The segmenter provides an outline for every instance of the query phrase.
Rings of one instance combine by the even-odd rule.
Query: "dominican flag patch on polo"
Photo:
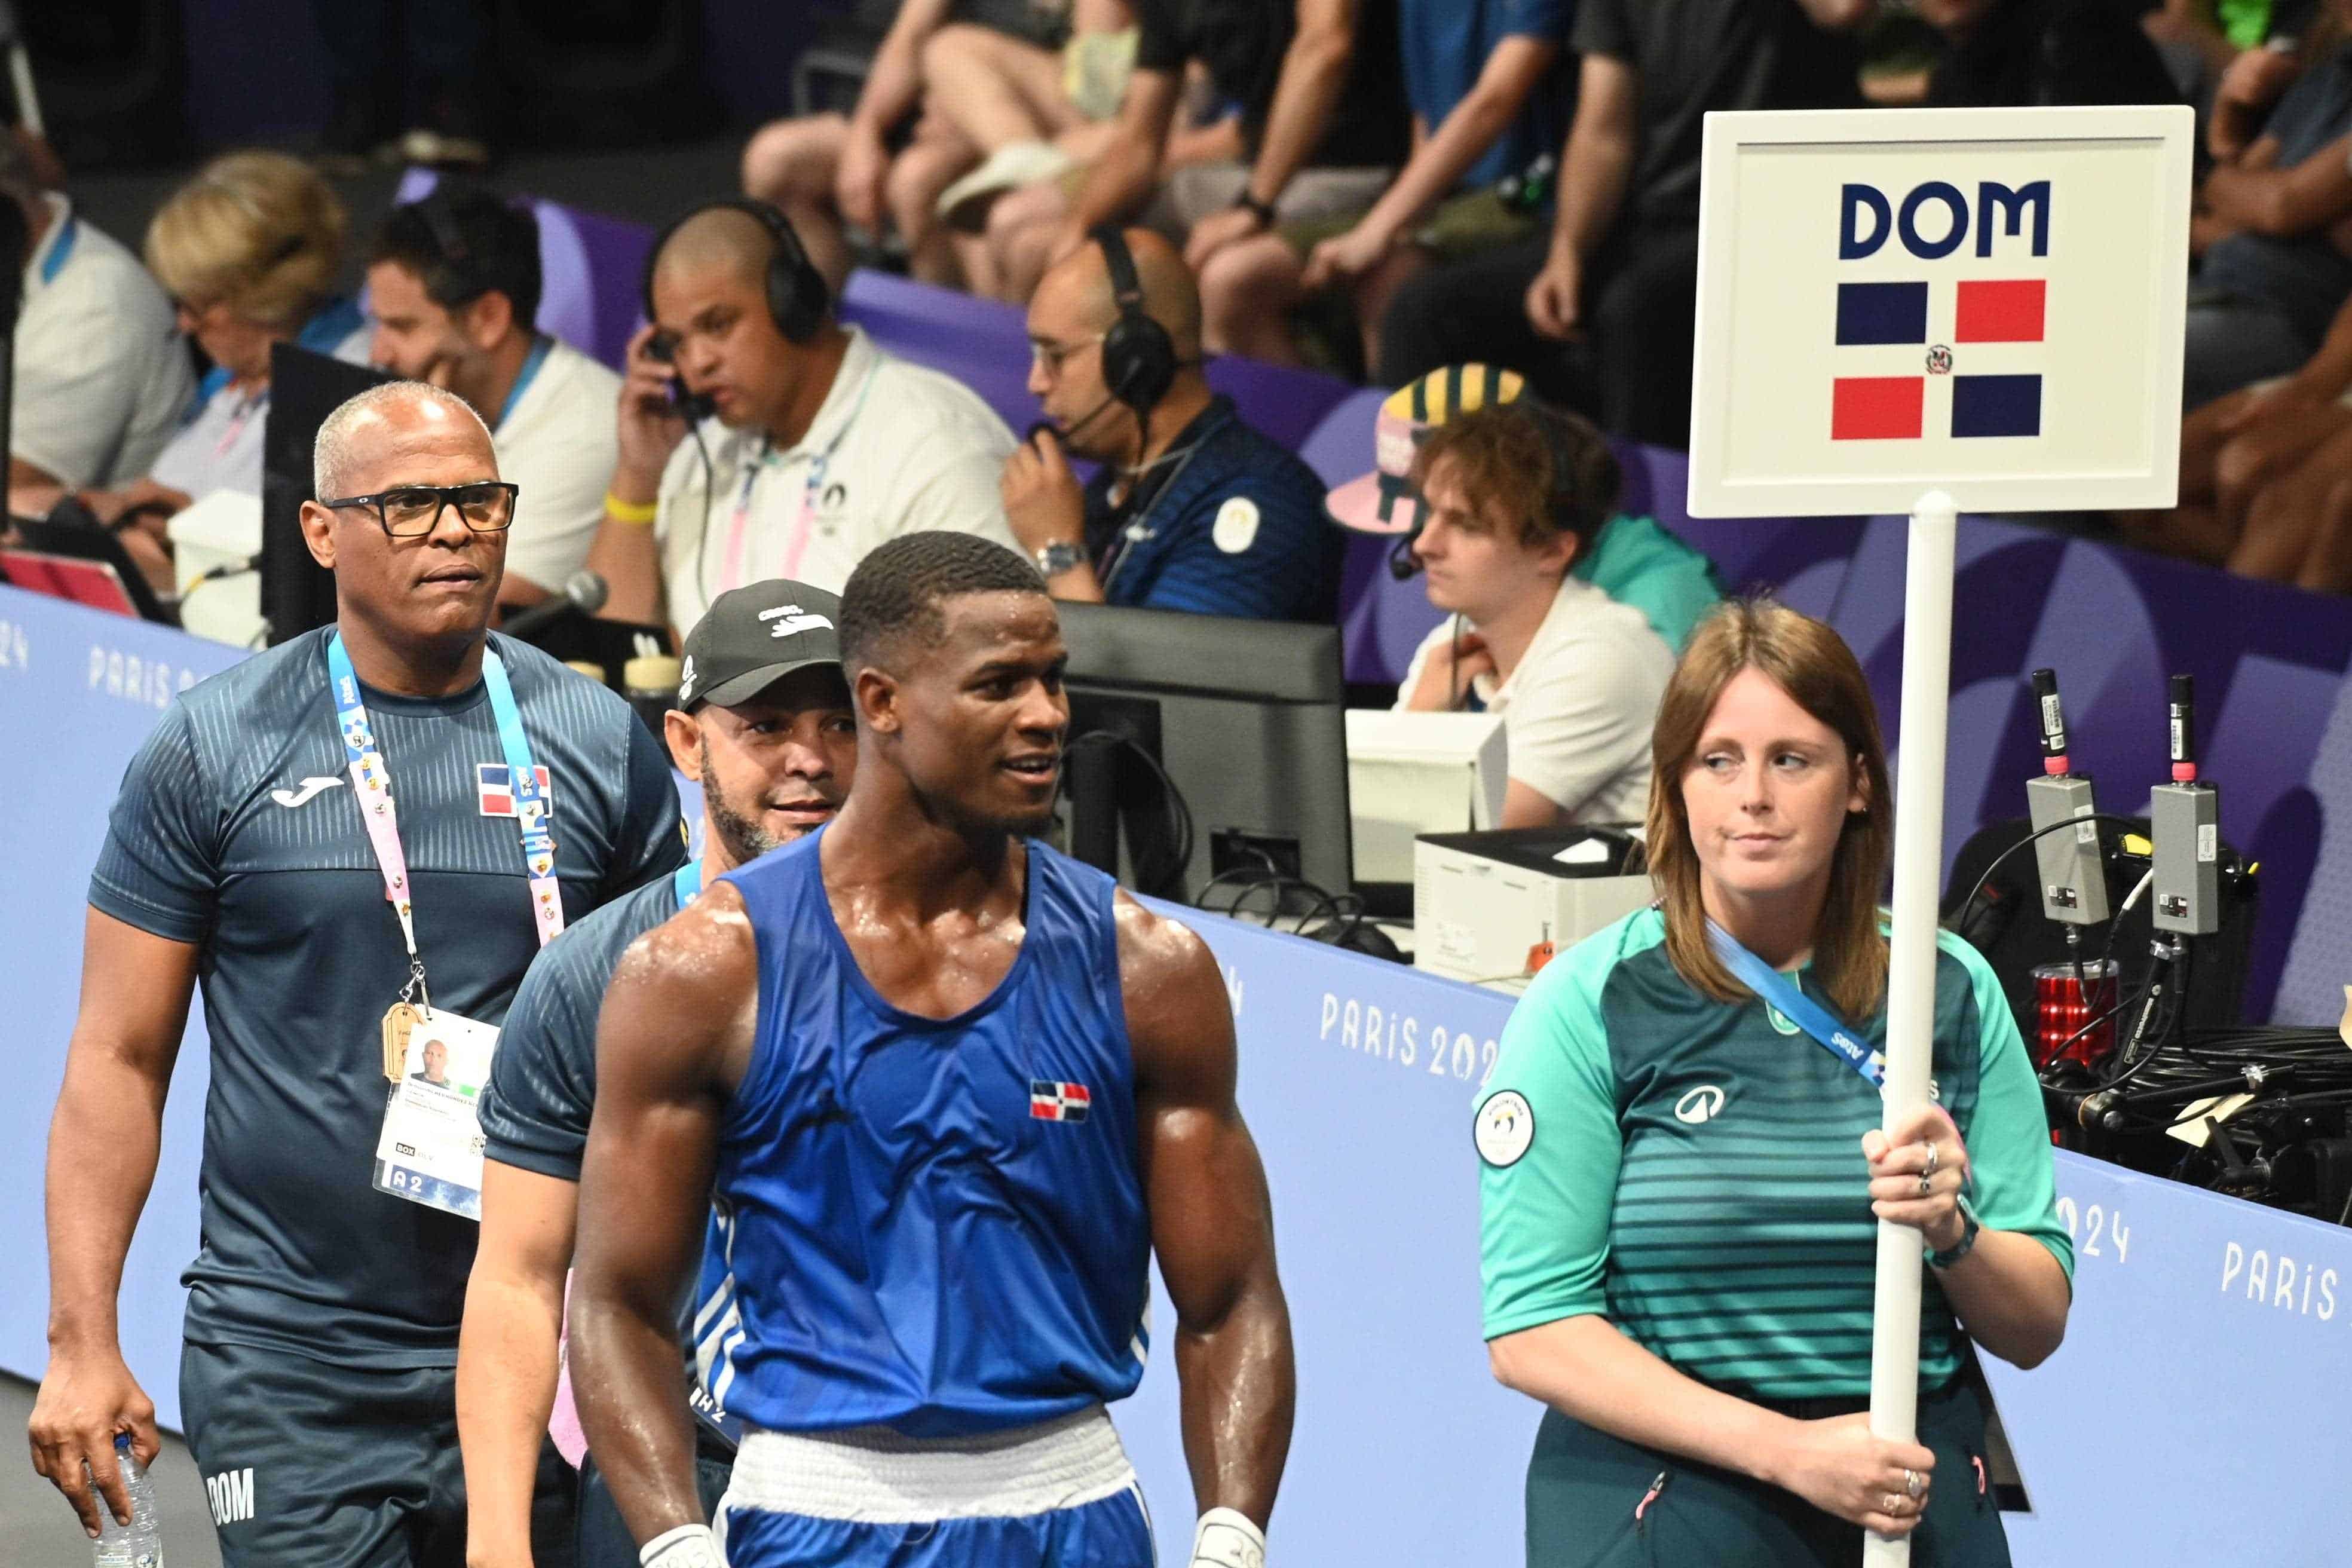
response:
[[[1034,1119],[1073,1122],[1086,1121],[1090,1106],[1090,1092],[1084,1084],[1055,1080],[1032,1080],[1030,1114]]]
[[[516,813],[510,768],[504,763],[480,763],[477,765],[478,810],[483,816],[512,817]],[[544,802],[551,798],[550,769],[542,765],[534,767],[541,799]]]
[[[2032,437],[2042,432],[2042,376],[2039,374],[1970,374],[1961,362],[1970,344],[2042,344],[2045,340],[2045,279],[1979,279],[1936,286],[1955,288],[1950,345],[1929,342],[1930,287],[1927,281],[1866,281],[1838,284],[1835,332],[1837,348],[1916,344],[1923,352],[1920,374],[1838,375],[1832,381],[1831,437],[1837,441],[1921,439],[1925,434],[1927,377],[1950,376],[1949,435],[1952,438]]]

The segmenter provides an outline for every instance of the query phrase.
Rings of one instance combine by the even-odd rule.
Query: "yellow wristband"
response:
[[[620,522],[636,525],[651,524],[656,521],[658,511],[658,502],[632,502],[625,500],[609,490],[604,500],[607,515]]]

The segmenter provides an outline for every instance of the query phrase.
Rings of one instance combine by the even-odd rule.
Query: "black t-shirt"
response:
[[[2181,96],[2160,56],[2135,21],[2108,0],[2005,0],[1934,69],[1927,100],[1934,107],[2016,107],[2178,103]]]
[[[980,26],[1044,48],[1059,49],[1070,35],[1070,0],[957,0],[949,13],[955,21]]]
[[[1831,34],[1813,26],[1794,0],[1580,0],[1571,43],[1579,54],[1599,54],[1624,62],[1638,73],[1637,153],[1628,194],[1627,215],[1646,223],[1696,223],[1698,210],[1704,115],[1714,110],[1853,107],[1859,103],[1860,48],[1852,34]]]
[[[1296,26],[1296,0],[1136,0],[1139,37],[1134,68],[1180,76],[1188,61],[1198,58],[1208,73],[1222,112],[1238,112],[1248,157],[1257,153]],[[1410,123],[1402,69],[1396,0],[1364,0],[1359,10],[1349,74],[1309,165],[1333,167],[1386,167],[1402,164],[1409,152]]]
[[[373,1189],[373,1153],[386,1102],[379,1026],[409,973],[402,939],[349,780],[320,630],[250,659],[179,696],[129,767],[89,893],[95,909],[162,938],[196,945],[212,1067],[200,1170],[202,1248],[190,1268],[186,1338],[395,1367],[450,1366],[478,1226]],[[539,949],[501,745],[483,684],[432,700],[362,694],[390,776],[411,883],[416,939],[436,1006],[496,1026]],[[619,698],[528,646],[495,636],[536,763],[546,771],[562,900],[571,921],[684,862],[677,791],[664,751]]]

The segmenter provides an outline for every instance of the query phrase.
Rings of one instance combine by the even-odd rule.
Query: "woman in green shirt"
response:
[[[1944,935],[1937,960],[1931,1104],[1886,1136],[1870,1070],[1822,1044],[1732,975],[1717,929],[1875,1047],[1884,1037],[1887,947],[1877,906],[1892,845],[1891,792],[1870,690],[1853,655],[1832,628],[1771,603],[1733,602],[1701,625],[1665,693],[1655,729],[1648,837],[1660,902],[1600,932],[1546,967],[1514,1014],[1475,1128],[1482,1165],[1485,1331],[1496,1376],[1547,1405],[1527,1484],[1530,1565],[1813,1565],[1858,1562],[1864,1528],[1912,1537],[1916,1568],[1977,1568],[2010,1561],[1982,1465],[1984,1413],[1962,1370],[1968,1340],[2020,1366],[2036,1365],[2059,1345],[2071,1297],[2072,1247],[2054,1214],[2053,1170],[2036,1080],[1995,978],[1974,951]],[[1927,1257],[1917,1444],[1875,1438],[1867,1428],[1876,1220],[1917,1227]]]

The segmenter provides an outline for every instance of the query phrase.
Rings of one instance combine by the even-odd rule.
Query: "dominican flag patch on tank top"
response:
[[[1031,1080],[1031,1114],[1034,1119],[1073,1122],[1086,1121],[1090,1105],[1090,1090],[1083,1084],[1054,1080]]]

